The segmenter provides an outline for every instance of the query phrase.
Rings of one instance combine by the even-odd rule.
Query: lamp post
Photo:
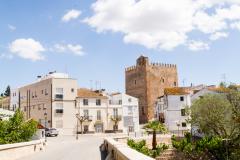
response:
[[[79,113],[76,114],[77,121],[77,125],[76,138],[78,141],[78,122],[79,120],[78,119]]]
[[[45,142],[47,142],[46,132],[45,134],[47,126],[47,116],[46,107],[44,107],[45,113],[44,112],[45,125],[45,133],[44,131],[45,135]]]

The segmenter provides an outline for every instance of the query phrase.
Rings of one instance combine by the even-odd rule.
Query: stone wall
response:
[[[108,155],[106,159],[107,160],[154,160],[154,159],[143,154],[139,152],[128,147],[126,143],[119,142],[112,138],[105,138],[104,141],[104,143],[107,149]]]
[[[147,57],[142,56],[137,59],[137,63],[136,66],[129,67],[125,69],[125,80],[126,94],[139,98],[139,113],[140,123],[145,123],[154,118],[154,109],[155,103],[158,97],[162,96],[164,93],[164,88],[173,87],[179,86],[178,85],[178,81],[177,66],[173,64],[171,64],[149,63],[149,61]]]
[[[45,144],[44,140],[35,140],[33,141],[20,143],[10,144],[0,145],[0,159],[3,160],[15,160],[20,158],[23,157],[27,156],[36,152],[43,150],[45,146]]]

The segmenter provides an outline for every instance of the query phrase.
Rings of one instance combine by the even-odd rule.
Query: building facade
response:
[[[10,100],[10,110],[12,111],[16,111],[17,108],[19,108],[19,97],[20,99],[19,94],[19,90],[17,89],[11,89]]]
[[[139,111],[140,123],[145,123],[152,119],[154,119],[154,110],[157,99],[159,97],[164,95],[164,88],[175,87],[179,86],[178,85],[178,81],[177,66],[173,64],[169,64],[151,63],[149,62],[148,57],[141,56],[137,59],[136,66],[129,67],[125,69],[125,80],[126,94],[130,95],[139,99]]]
[[[80,118],[82,122],[78,123],[79,132],[89,133],[116,132],[123,132],[125,133],[130,132],[139,131],[138,103],[137,99],[128,95],[120,93],[114,94],[107,94],[101,91],[94,91],[87,89],[78,89],[77,104],[77,109],[79,114],[79,118]]]
[[[163,96],[159,98],[157,104],[156,102],[155,114],[155,118],[165,124],[169,131],[175,133],[181,132],[181,134],[186,131],[190,131],[191,130],[191,126],[187,121],[190,117],[189,113],[188,115],[186,109],[186,108],[191,106],[191,92],[189,89],[177,87],[173,87],[175,88],[166,88],[164,92],[164,96]]]
[[[31,84],[18,88],[19,94],[19,105],[20,109],[24,112],[25,119],[34,119],[44,126],[51,127],[55,128],[59,130],[60,134],[73,134],[76,127],[74,121],[75,123],[75,118],[76,108],[75,101],[77,94],[77,80],[70,78],[67,74],[51,72],[43,77],[39,76],[37,81]]]
[[[4,109],[5,110],[10,110],[10,97],[0,97],[0,108]]]

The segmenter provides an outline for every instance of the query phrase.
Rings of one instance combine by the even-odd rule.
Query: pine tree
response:
[[[11,93],[10,88],[10,86],[8,85],[5,91],[4,96],[8,97],[9,95],[10,97],[10,91]]]

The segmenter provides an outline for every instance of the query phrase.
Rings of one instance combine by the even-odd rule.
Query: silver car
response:
[[[49,137],[52,136],[58,136],[58,131],[54,128],[46,128],[45,131],[45,136]]]

